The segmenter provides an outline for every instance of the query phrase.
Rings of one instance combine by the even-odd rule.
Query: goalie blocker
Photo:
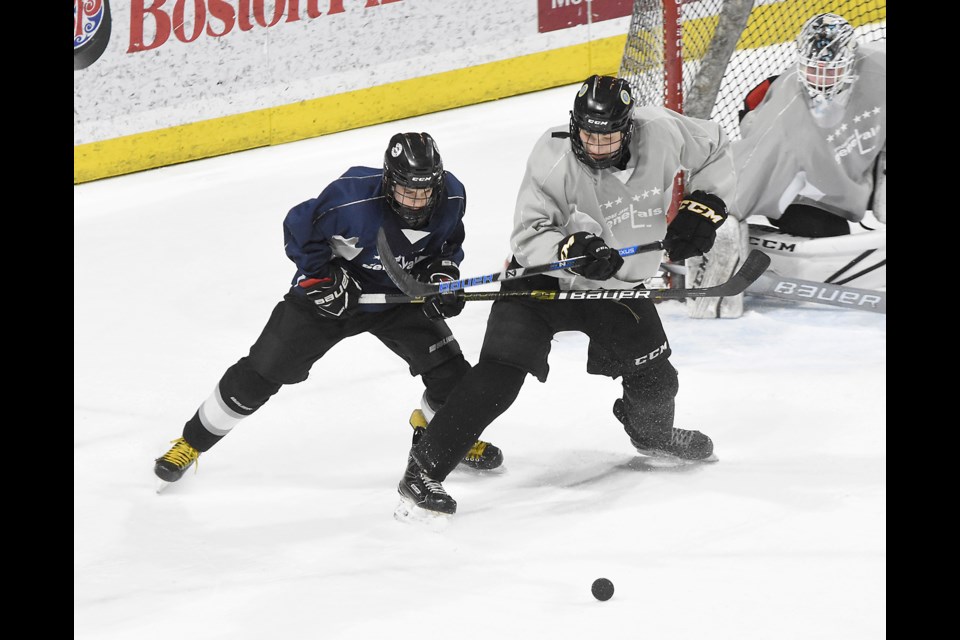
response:
[[[686,260],[686,287],[705,287],[727,280],[752,248],[762,251],[771,258],[770,271],[784,277],[869,290],[886,291],[886,250],[885,225],[871,231],[854,232],[847,235],[818,238],[805,238],[784,233],[770,226],[746,223],[728,224],[719,228],[714,248],[702,256]],[[737,318],[743,314],[743,293],[734,296],[719,298],[700,298],[687,300],[688,316],[694,318]]]

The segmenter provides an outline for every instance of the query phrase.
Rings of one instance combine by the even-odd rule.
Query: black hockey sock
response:
[[[199,411],[185,424],[182,435],[189,445],[201,452],[206,452],[222,439],[223,435],[216,435],[212,433],[204,427],[200,419]]]
[[[509,408],[516,399],[523,384],[526,372],[511,366],[489,361],[481,361],[466,375],[431,421],[428,429],[412,452],[415,459],[431,478],[442,482],[459,463],[487,426]]]
[[[673,426],[675,410],[675,397],[679,389],[677,371],[668,360],[660,364],[623,377],[622,381],[624,412],[626,420],[624,425],[627,432],[632,437],[666,432]]]

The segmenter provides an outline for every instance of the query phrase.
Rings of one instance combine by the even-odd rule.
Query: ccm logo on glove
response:
[[[711,208],[705,204],[690,199],[686,199],[681,202],[680,207],[686,210],[703,216],[718,226],[722,223],[726,216],[726,214],[722,215],[717,214],[714,209]]]
[[[664,247],[672,261],[677,262],[688,258],[702,255],[712,249],[716,236],[716,231],[723,223],[727,216],[726,204],[718,196],[697,189],[681,202],[676,216],[668,227],[663,243]]]

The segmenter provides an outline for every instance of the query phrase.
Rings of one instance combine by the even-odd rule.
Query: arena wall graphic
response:
[[[629,21],[629,3],[624,0],[442,0],[113,0],[75,0],[75,32],[87,39],[75,43],[74,106],[74,183],[78,183],[258,147],[283,143],[574,83],[594,73],[616,73]],[[103,15],[98,28],[86,24],[100,7]]]
[[[85,69],[97,61],[107,48],[112,28],[109,0],[74,0],[74,65],[75,70]]]

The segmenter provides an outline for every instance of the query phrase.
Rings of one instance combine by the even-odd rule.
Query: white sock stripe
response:
[[[204,427],[213,434],[219,436],[225,435],[237,425],[245,416],[236,413],[229,409],[223,400],[217,386],[214,391],[200,407],[199,416]]]
[[[432,419],[436,412],[429,404],[427,399],[426,392],[424,392],[421,397],[421,409],[425,417],[428,424]]]

